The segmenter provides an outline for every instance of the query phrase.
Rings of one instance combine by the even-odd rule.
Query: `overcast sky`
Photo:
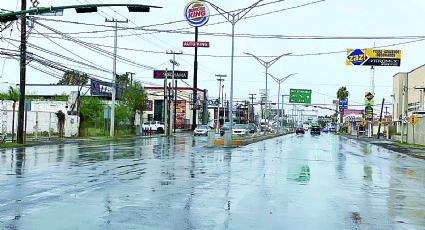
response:
[[[267,61],[285,53],[293,53],[282,58],[269,68],[269,73],[280,79],[292,73],[297,73],[282,84],[281,94],[289,94],[289,88],[309,89],[313,91],[312,104],[332,104],[339,86],[347,86],[350,93],[349,102],[351,109],[361,109],[360,105],[364,105],[364,93],[370,90],[371,67],[359,66],[347,66],[345,61],[347,48],[380,48],[401,50],[401,67],[376,67],[375,78],[376,105],[384,98],[390,104],[392,91],[392,77],[399,72],[408,72],[424,64],[425,36],[422,38],[425,19],[425,0],[322,0],[289,0],[283,1],[265,0],[260,3],[265,5],[254,8],[241,20],[235,25],[235,35],[234,100],[245,100],[249,98],[248,94],[255,93],[259,100],[259,89],[265,89],[265,68],[253,58],[243,54],[247,52],[256,55]],[[172,69],[169,59],[173,56],[165,54],[167,50],[183,51],[184,55],[180,55],[176,58],[180,65],[177,69],[189,71],[189,79],[185,81],[192,87],[193,75],[194,48],[183,48],[182,41],[194,41],[194,28],[188,25],[183,16],[184,7],[190,1],[178,0],[169,1],[161,0],[134,1],[112,0],[69,0],[65,1],[39,0],[41,6],[77,5],[91,3],[131,3],[155,5],[164,8],[152,10],[148,13],[130,13],[124,7],[100,8],[98,13],[78,14],[72,9],[65,10],[63,17],[38,17],[28,40],[29,44],[28,51],[39,57],[62,64],[67,67],[86,73],[95,78],[112,81],[112,58],[104,52],[113,52],[113,23],[105,22],[105,18],[123,20],[129,19],[130,23],[119,23],[118,55],[123,58],[117,62],[117,73],[133,72],[137,81],[143,82],[147,85],[159,86],[163,84],[160,80],[153,80],[153,69]],[[210,41],[210,48],[199,48],[198,88],[208,89],[209,97],[217,97],[219,85],[214,74],[228,74],[224,88],[229,99],[230,79],[231,25],[210,6],[211,17],[208,23],[199,29],[199,41]],[[27,69],[27,84],[56,83],[63,72],[31,61]],[[19,62],[7,56],[0,56],[0,81],[14,84],[19,83]],[[0,48],[10,50],[17,50],[19,45],[19,27],[15,24],[3,32]],[[252,0],[239,0],[227,1],[209,0],[226,11],[242,9],[256,2]],[[20,9],[20,0],[2,1],[1,8],[15,11]],[[270,100],[277,101],[278,85],[268,77],[268,88],[270,92]],[[311,36],[323,36],[327,39],[305,39]],[[87,45],[102,50],[95,52],[87,48]],[[350,37],[369,37],[369,39],[347,39]],[[9,84],[0,82],[1,90]],[[54,52],[63,56],[53,55],[47,52]],[[273,38],[257,38],[261,35]],[[179,82],[179,86],[187,86],[183,82]],[[80,45],[81,41],[86,42],[86,46]],[[405,36],[419,36],[412,39]],[[380,39],[383,37],[390,37],[393,39]],[[28,0],[28,7],[33,4]],[[298,36],[304,39],[293,39]]]

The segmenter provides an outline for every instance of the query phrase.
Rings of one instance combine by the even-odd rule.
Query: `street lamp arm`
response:
[[[231,14],[231,13],[226,11],[214,4],[206,0],[200,0],[201,2],[205,2],[209,4],[221,15],[228,21],[233,24],[235,24],[240,20],[254,8],[261,2],[264,0],[260,0],[250,6],[240,10],[238,11],[240,12],[236,13]]]
[[[232,23],[232,21],[230,17],[231,15],[230,13],[226,11],[214,4],[208,1],[204,0],[200,0],[201,2],[205,2],[212,6],[220,15],[221,15],[228,21],[231,23]]]
[[[294,73],[287,75],[287,76],[280,79],[281,82],[284,82],[285,81],[290,77],[297,74],[298,73]]]
[[[235,21],[235,23],[239,21],[240,20],[254,8],[261,2],[264,0],[260,0],[250,6],[242,10],[236,14],[238,17]],[[239,14],[244,13],[241,15]]]
[[[244,54],[254,57],[258,62],[266,68],[268,67],[267,65],[268,63],[256,56],[250,53],[248,53],[244,52]]]
[[[267,73],[271,78],[272,76],[273,81],[274,79],[279,85],[281,83],[281,79],[279,79],[273,76],[272,74],[268,73]]]
[[[280,59],[281,57],[290,55],[291,54],[293,53],[285,53],[287,54],[283,54],[279,56],[268,62],[268,65],[271,66],[272,65]]]

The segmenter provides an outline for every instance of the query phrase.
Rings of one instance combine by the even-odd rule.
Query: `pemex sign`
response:
[[[371,49],[347,49],[346,65],[357,66],[400,66],[401,62],[401,50],[393,50]]]

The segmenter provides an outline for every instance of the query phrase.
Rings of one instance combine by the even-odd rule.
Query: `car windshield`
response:
[[[207,129],[207,126],[205,125],[200,125],[202,126],[198,126],[197,129]]]
[[[246,129],[246,126],[243,124],[236,124],[235,126],[234,124],[234,129]]]

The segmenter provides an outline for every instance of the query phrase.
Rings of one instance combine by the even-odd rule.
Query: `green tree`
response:
[[[140,113],[147,109],[147,96],[146,92],[141,84],[137,82],[133,82],[133,84],[128,86],[127,88],[123,89],[123,92],[120,98],[120,100],[123,106],[127,107],[130,113],[130,120],[131,124],[134,124],[134,120],[136,113]]]
[[[337,98],[340,100],[344,100],[348,98],[349,94],[348,90],[347,90],[346,86],[342,86],[342,88],[341,86],[337,92]],[[342,123],[343,115],[341,112],[340,117],[340,122],[338,123]],[[339,126],[338,129],[339,131]]]
[[[337,98],[340,100],[345,100],[347,97],[348,99],[349,93],[346,87],[347,86],[342,86],[342,88],[341,86],[337,92]]]
[[[56,114],[58,119],[58,128],[60,137],[62,138],[64,133],[65,119],[65,114],[61,111],[63,110],[59,110]]]
[[[63,76],[62,79],[59,80],[58,85],[83,85],[88,83],[88,78],[87,74],[80,74],[79,72],[73,71],[66,71]]]
[[[80,102],[80,116],[81,120],[80,121],[81,123],[79,132],[81,136],[82,135],[84,134],[83,130],[87,127],[88,127],[88,122],[97,121],[102,119],[97,119],[102,115],[104,106],[101,100],[97,97],[87,96],[82,96]],[[89,135],[89,133],[86,134]]]
[[[4,92],[0,92],[0,100],[11,100],[15,102],[19,100],[19,89],[17,88],[13,88],[11,85],[8,90],[9,91]]]
[[[119,85],[127,86],[129,83],[129,79],[127,75],[128,74],[124,74],[120,75],[116,75],[116,84],[121,84]]]
[[[84,120],[89,120],[91,116],[92,117],[97,117],[103,109],[103,105],[101,101],[98,97],[87,96],[83,96],[82,98],[81,96],[80,108],[81,118],[82,116]]]

